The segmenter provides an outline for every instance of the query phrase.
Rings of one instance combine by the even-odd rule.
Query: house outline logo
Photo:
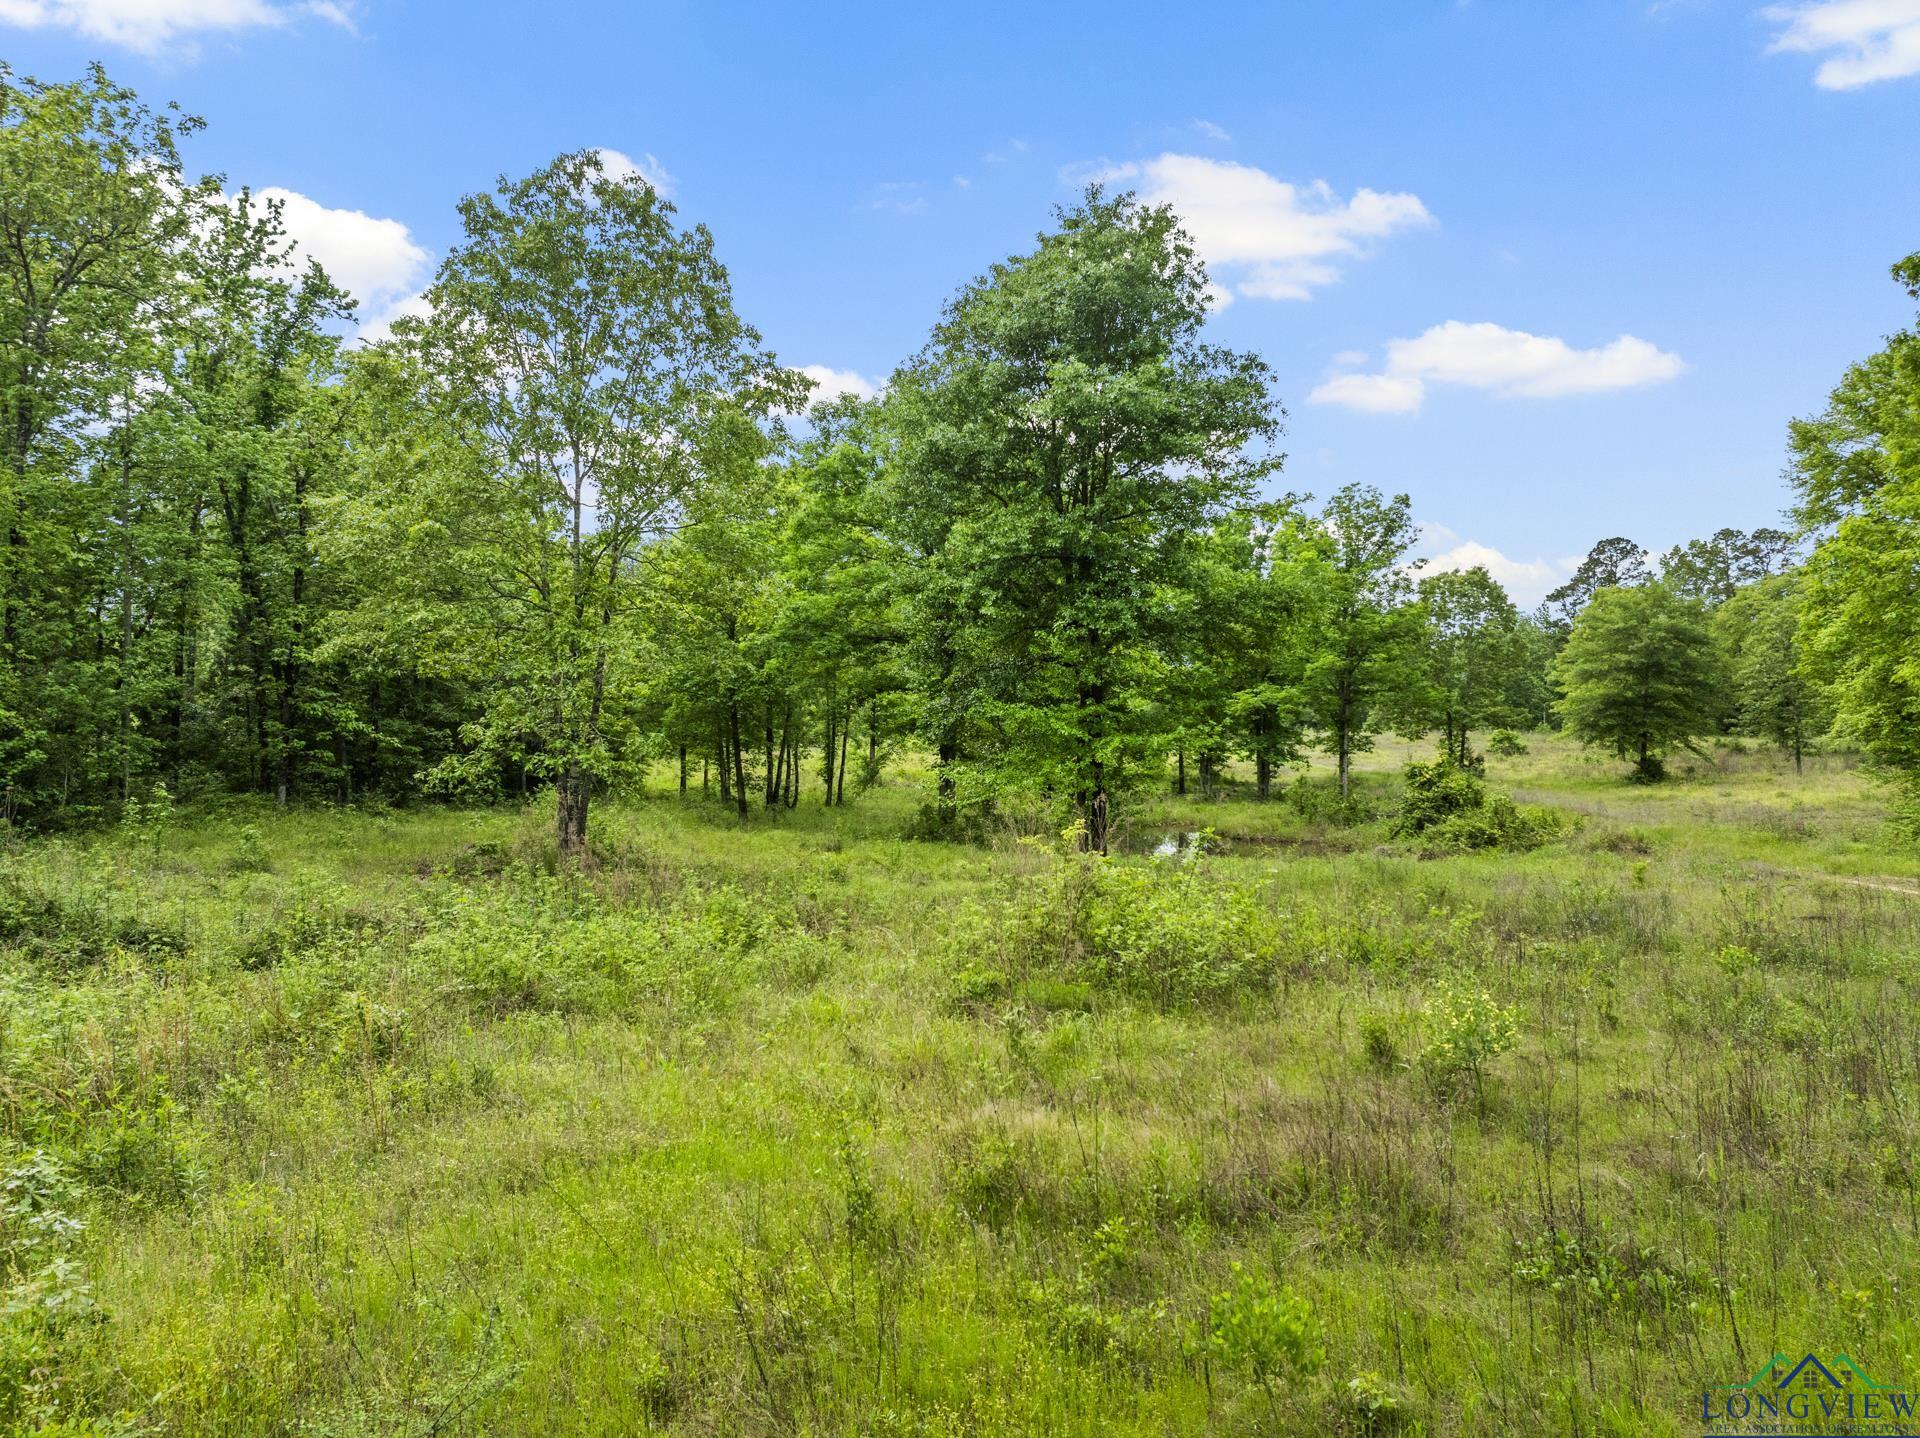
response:
[[[1825,1359],[1810,1350],[1796,1361],[1779,1351],[1743,1383],[1721,1385],[1702,1394],[1700,1417],[1706,1428],[1703,1438],[1812,1438],[1816,1432],[1834,1438],[1920,1438],[1914,1396],[1903,1384],[1877,1382],[1845,1351]]]

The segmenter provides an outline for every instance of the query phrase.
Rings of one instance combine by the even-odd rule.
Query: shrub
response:
[[[1359,1028],[1368,1062],[1377,1069],[1386,1070],[1393,1068],[1399,1060],[1399,1051],[1393,1023],[1387,1015],[1380,1013],[1371,1013],[1361,1016]]]
[[[1307,1300],[1288,1288],[1248,1273],[1236,1262],[1232,1285],[1213,1300],[1208,1345],[1226,1365],[1247,1372],[1266,1394],[1270,1407],[1277,1404],[1278,1387],[1292,1376],[1310,1376],[1321,1368],[1326,1358],[1324,1331]]]
[[[1486,744],[1487,753],[1502,757],[1519,757],[1527,754],[1529,749],[1525,742],[1512,730],[1503,728],[1492,732]]]
[[[1421,1060],[1437,1090],[1454,1090],[1463,1082],[1470,1082],[1477,1102],[1483,1099],[1485,1066],[1514,1047],[1517,1037],[1516,1010],[1499,1005],[1488,991],[1457,982],[1443,985],[1427,1006],[1429,1040]]]
[[[1489,790],[1479,776],[1446,758],[1426,763],[1413,762],[1406,767],[1403,802],[1392,832],[1397,837],[1420,837],[1426,850],[1444,853],[1500,848],[1524,849],[1538,846],[1551,831],[1555,821],[1542,811],[1522,811],[1508,796]]]

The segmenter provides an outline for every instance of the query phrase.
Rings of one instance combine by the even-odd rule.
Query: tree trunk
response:
[[[1109,829],[1109,800],[1104,778],[1104,764],[1096,759],[1092,766],[1092,782],[1090,795],[1086,807],[1086,845],[1092,851],[1105,856],[1108,851]]]
[[[771,705],[766,709],[764,735],[765,761],[765,784],[764,807],[769,808],[773,807],[776,791],[776,768],[775,733]]]
[[[834,789],[836,774],[836,756],[838,749],[838,736],[837,732],[838,714],[837,705],[830,700],[828,705],[826,739],[823,757],[825,787],[824,806],[834,805]]]
[[[844,781],[847,764],[847,750],[852,722],[852,709],[850,708],[841,729],[840,740],[840,752],[836,782],[836,793],[835,806],[844,805]]]
[[[686,744],[682,743],[679,747],[678,753],[679,767],[678,779],[679,783],[679,792],[682,797],[686,795],[688,787],[688,765]]]
[[[1270,797],[1271,788],[1272,766],[1271,756],[1264,748],[1256,753],[1256,769],[1257,791],[1259,799],[1266,800]]]
[[[938,749],[937,760],[938,779],[937,784],[937,819],[942,829],[951,828],[957,819],[956,786],[951,770],[957,759],[957,742],[950,737],[943,737]]]
[[[563,856],[576,857],[585,851],[591,778],[581,766],[576,763],[567,765],[562,772],[557,787],[557,834],[559,849]]]
[[[1183,747],[1176,750],[1176,795],[1185,796],[1187,791],[1186,764],[1186,755]]]
[[[748,804],[746,780],[740,736],[740,719],[738,706],[736,702],[729,706],[730,739],[734,765],[734,794],[737,813],[742,820],[748,817]]]

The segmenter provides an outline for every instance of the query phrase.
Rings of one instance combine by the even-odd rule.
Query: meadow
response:
[[[1135,800],[1103,860],[1005,813],[974,844],[909,840],[926,777],[908,762],[844,807],[734,814],[666,787],[599,807],[587,862],[559,861],[550,808],[146,808],[99,832],[9,841],[0,881],[0,1431],[65,1434],[1574,1434],[1700,1433],[1702,1392],[1743,1381],[1777,1352],[1844,1351],[1879,1382],[1918,1381],[1920,856],[1891,837],[1876,791],[1845,755],[1790,762],[1736,741],[1675,764],[1667,785],[1628,786],[1622,764],[1537,734],[1487,775],[1540,817],[1544,841],[1526,851],[1454,852],[1394,834],[1400,765],[1431,747],[1387,740],[1362,760],[1359,813],[1341,813],[1323,769],[1259,804],[1246,789]]]

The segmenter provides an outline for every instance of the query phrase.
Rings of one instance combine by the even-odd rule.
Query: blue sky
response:
[[[456,232],[456,198],[574,147],[605,147],[645,170],[715,235],[741,307],[786,361],[874,383],[921,343],[944,298],[992,261],[1017,250],[1093,175],[1169,200],[1187,216],[1223,290],[1214,337],[1268,358],[1290,413],[1286,488],[1322,493],[1353,479],[1409,492],[1443,563],[1487,561],[1522,600],[1536,599],[1595,538],[1621,532],[1650,547],[1778,518],[1786,420],[1817,408],[1843,368],[1913,318],[1886,267],[1920,245],[1920,0],[1385,0],[1381,3],[833,5],[429,4],[416,0],[0,0],[0,53],[19,71],[55,79],[97,57],[151,100],[175,99],[210,122],[189,153],[196,167],[287,195],[290,225],[381,317],[417,291]]]

